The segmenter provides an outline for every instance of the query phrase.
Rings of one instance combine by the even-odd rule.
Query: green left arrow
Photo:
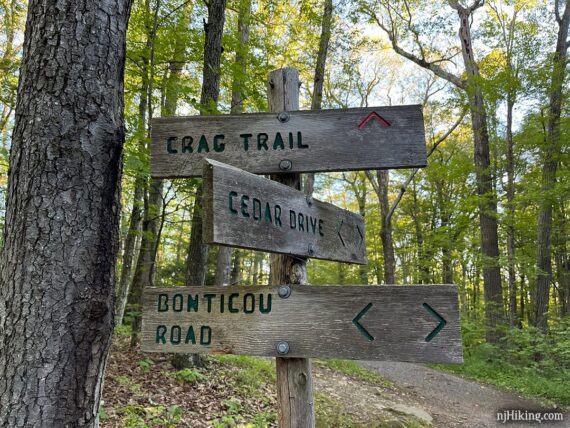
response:
[[[363,336],[369,341],[373,341],[375,339],[374,338],[363,325],[359,322],[362,317],[367,313],[369,309],[373,306],[372,303],[368,303],[353,319],[352,322]]]

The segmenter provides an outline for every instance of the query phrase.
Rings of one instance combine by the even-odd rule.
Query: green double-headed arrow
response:
[[[425,341],[429,342],[435,338],[448,322],[428,304],[426,303],[421,304],[427,312],[435,319],[440,323],[425,337]],[[373,305],[372,303],[368,303],[353,319],[352,322],[361,334],[369,341],[373,341],[375,338],[370,333],[360,322],[361,318],[371,309]]]

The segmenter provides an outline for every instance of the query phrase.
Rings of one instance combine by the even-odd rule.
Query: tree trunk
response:
[[[246,84],[248,60],[249,25],[251,10],[251,0],[241,0],[239,5],[238,26],[238,37],[239,41],[236,50],[235,60],[233,74],[232,91],[231,114],[237,114],[243,112],[245,95],[244,93]],[[230,283],[231,269],[231,261],[234,250],[232,247],[220,246],[218,251],[216,264],[215,285],[227,285]]]
[[[222,45],[221,46],[225,17],[226,0],[211,0],[208,4],[208,23],[204,24],[205,30],[204,60],[202,89],[200,102],[201,114],[213,113],[216,111],[219,94],[220,68]],[[202,183],[197,188],[193,212],[191,234],[188,252],[187,265],[186,285],[191,286],[204,285],[207,267],[208,251],[208,246],[202,243]]]
[[[230,284],[233,285],[237,285],[241,283],[241,264],[242,254],[241,250],[238,250],[234,251],[234,256],[233,260],[230,280]]]
[[[566,231],[568,230],[568,224],[566,216],[562,206],[555,211],[554,222],[554,229],[553,250],[555,258],[560,305],[560,316],[563,317],[570,315],[570,257],[568,256],[567,239]]]
[[[115,325],[121,325],[123,320],[127,298],[130,286],[133,260],[135,259],[137,237],[140,233],[142,218],[141,206],[143,197],[144,186],[142,177],[136,177],[134,186],[133,205],[130,217],[127,235],[125,239],[121,273],[119,283],[117,289],[117,294],[115,306]]]
[[[412,185],[413,211],[411,215],[414,226],[417,248],[417,256],[419,275],[419,279],[417,282],[420,284],[429,284],[430,280],[429,259],[426,255],[424,240],[424,235],[422,226],[420,222],[419,213],[421,212],[419,208],[416,185],[416,180],[413,178]]]
[[[551,237],[553,204],[556,196],[554,190],[556,182],[556,173],[562,149],[560,134],[560,123],[565,72],[567,63],[568,35],[568,29],[570,18],[570,0],[566,0],[564,12],[560,18],[558,9],[556,13],[559,27],[556,49],[553,58],[553,67],[549,100],[549,111],[547,129],[547,138],[546,145],[543,151],[543,162],[540,206],[538,216],[538,230],[536,264],[536,283],[534,297],[534,308],[531,323],[545,332],[548,327],[548,302],[550,294],[550,284],[552,275],[551,254]]]
[[[128,292],[127,303],[133,314],[133,319],[131,323],[131,347],[136,345],[141,322],[141,310],[142,288],[151,284],[150,257],[154,247],[155,232],[158,228],[153,219],[158,211],[149,201],[149,181],[152,187],[152,181],[145,178],[143,185],[143,218],[141,236],[141,244],[136,263],[133,279]],[[154,68],[154,50],[158,20],[159,2],[155,3],[154,10],[151,10],[151,0],[145,0],[145,10],[148,21],[145,26],[147,30],[145,48],[142,55],[142,82],[139,106],[139,124],[138,129],[139,135],[149,137],[149,123],[152,113],[152,104],[151,99]],[[144,151],[148,150],[148,145],[143,138],[142,143]],[[154,210],[150,214],[149,210]]]
[[[333,7],[332,0],[324,0],[324,7],[321,28],[321,33],[319,43],[319,49],[317,55],[314,79],[313,93],[312,95],[311,110],[320,110],[322,107],[323,89],[325,74],[325,68],[329,43],[331,35],[331,30]],[[309,173],[304,176],[303,190],[306,195],[310,196],[313,194],[315,177],[315,173]]]
[[[359,210],[359,214],[365,219],[366,213],[366,195],[367,197],[366,188],[366,184],[364,180],[361,187],[363,192],[355,192],[356,197],[358,202]],[[368,285],[368,264],[359,265],[359,274],[360,284],[364,285]]]
[[[470,29],[471,9],[466,9],[456,4],[456,8],[460,21],[459,37],[461,41],[463,58],[467,77],[467,92],[471,114],[474,143],[474,157],[476,169],[477,192],[479,197],[479,213],[483,270],[483,277],[486,323],[486,340],[490,343],[496,343],[501,336],[500,327],[504,320],[503,300],[499,260],[497,213],[496,195],[493,188],[493,180],[491,169],[487,117],[480,80],[479,69],[474,57]]]
[[[447,204],[445,184],[443,180],[436,180],[435,186],[436,188],[436,197],[439,208],[441,234],[448,237],[445,239],[441,239],[442,271],[442,275],[441,280],[443,284],[454,284],[451,251],[453,244],[452,234],[449,232],[448,228],[450,221],[450,213]]]
[[[141,316],[142,294],[144,288],[152,286],[156,252],[156,244],[158,233],[160,214],[162,202],[162,180],[152,180],[151,178],[150,183],[151,187],[148,192],[148,197],[145,198],[141,245],[134,274],[133,279],[128,298],[128,303],[134,312],[131,335],[131,346],[136,346],[141,325]]]
[[[248,61],[249,55],[248,49],[249,43],[249,27],[251,11],[251,0],[240,0],[238,16],[238,44],[236,50],[233,73],[232,88],[231,112],[235,114],[242,113],[244,109],[244,104]]]
[[[216,113],[219,95],[221,54],[222,50],[222,39],[225,17],[226,0],[211,0],[207,3],[208,11],[208,23],[204,23],[205,31],[204,59],[202,89],[200,103],[201,114]],[[208,256],[208,245],[203,244],[202,233],[202,197],[203,187],[201,182],[197,188],[193,211],[191,233],[187,259],[186,286],[199,286],[204,285],[206,276]],[[175,368],[180,369],[192,366],[199,366],[203,364],[198,354],[177,354],[172,358],[172,363]]]
[[[90,3],[45,0],[30,3],[26,28],[11,153],[4,240],[0,268],[0,425],[9,427],[22,426],[96,426],[102,380],[113,324],[115,266],[118,244],[120,205],[121,158],[124,139],[123,112],[123,77],[125,54],[125,36],[130,8],[129,1]]]
[[[513,109],[515,101],[515,95],[511,91],[507,98],[507,122],[506,126],[507,158],[507,223],[506,227],[507,241],[507,259],[509,291],[509,323],[512,328],[518,325],[517,306],[516,274],[515,267],[515,214],[514,197],[515,193],[514,176],[514,148],[512,128],[513,114]]]
[[[393,244],[391,218],[388,216],[390,209],[388,197],[389,173],[386,169],[377,171],[378,189],[379,189],[378,196],[380,203],[381,231],[381,237],[383,249],[384,265],[384,284],[395,284],[395,258]]]

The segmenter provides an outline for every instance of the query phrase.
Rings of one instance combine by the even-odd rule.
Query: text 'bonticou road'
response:
[[[184,312],[188,313],[227,314],[267,314],[271,312],[272,304],[272,293],[239,293],[221,294],[207,293],[159,293],[157,297],[156,312],[164,314],[168,313],[173,314]],[[169,324],[171,325],[157,325],[155,340],[156,344],[164,344],[168,342],[173,345],[183,344],[202,345],[210,345],[212,341],[212,329],[209,325],[197,324]]]
[[[146,288],[143,293],[142,349],[151,352],[183,352],[241,354],[267,356],[316,357],[392,360],[427,362],[462,362],[462,357],[456,287],[447,285],[425,286],[322,286],[309,287],[282,285],[278,286],[255,286]]]

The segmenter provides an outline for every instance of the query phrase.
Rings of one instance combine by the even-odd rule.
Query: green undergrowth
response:
[[[245,356],[227,355],[205,356],[206,368],[190,368],[177,371],[166,370],[153,360],[152,355],[145,355],[135,363],[135,372],[146,375],[157,371],[163,376],[194,385],[214,382],[219,385],[226,384],[232,392],[220,405],[212,415],[211,423],[214,428],[246,427],[257,428],[277,425],[278,414],[275,405],[275,396],[276,372],[274,359]],[[327,394],[317,393],[315,397],[315,411],[317,427],[330,428],[374,427],[379,428],[414,428],[424,426],[405,415],[371,416],[351,414],[347,406]],[[122,426],[129,427],[174,427],[183,424],[181,420],[185,408],[177,406],[166,406],[159,402],[152,405],[131,404],[114,409],[114,413],[119,416]],[[332,359],[330,360],[314,360],[314,364],[323,366],[357,380],[384,387],[392,385],[384,379],[353,361]],[[144,392],[136,381],[124,374],[115,377],[116,382],[123,386],[136,400],[144,397]],[[115,329],[115,341],[128,346],[130,331],[129,327],[120,326]],[[102,407],[100,413],[101,422],[105,423],[108,418],[109,409]]]
[[[515,391],[531,398],[537,398],[546,405],[570,406],[570,320],[567,319],[558,323],[545,334],[534,328],[509,329],[498,345],[491,345],[484,342],[482,329],[475,324],[468,322],[462,322],[462,332],[464,347],[464,364],[458,365],[437,364],[431,366],[503,388]]]
[[[221,364],[220,370],[222,376],[229,376],[236,387],[244,392],[255,393],[264,385],[268,383],[274,383],[276,380],[275,366],[273,360],[247,356],[225,355],[211,357],[209,358]]]

